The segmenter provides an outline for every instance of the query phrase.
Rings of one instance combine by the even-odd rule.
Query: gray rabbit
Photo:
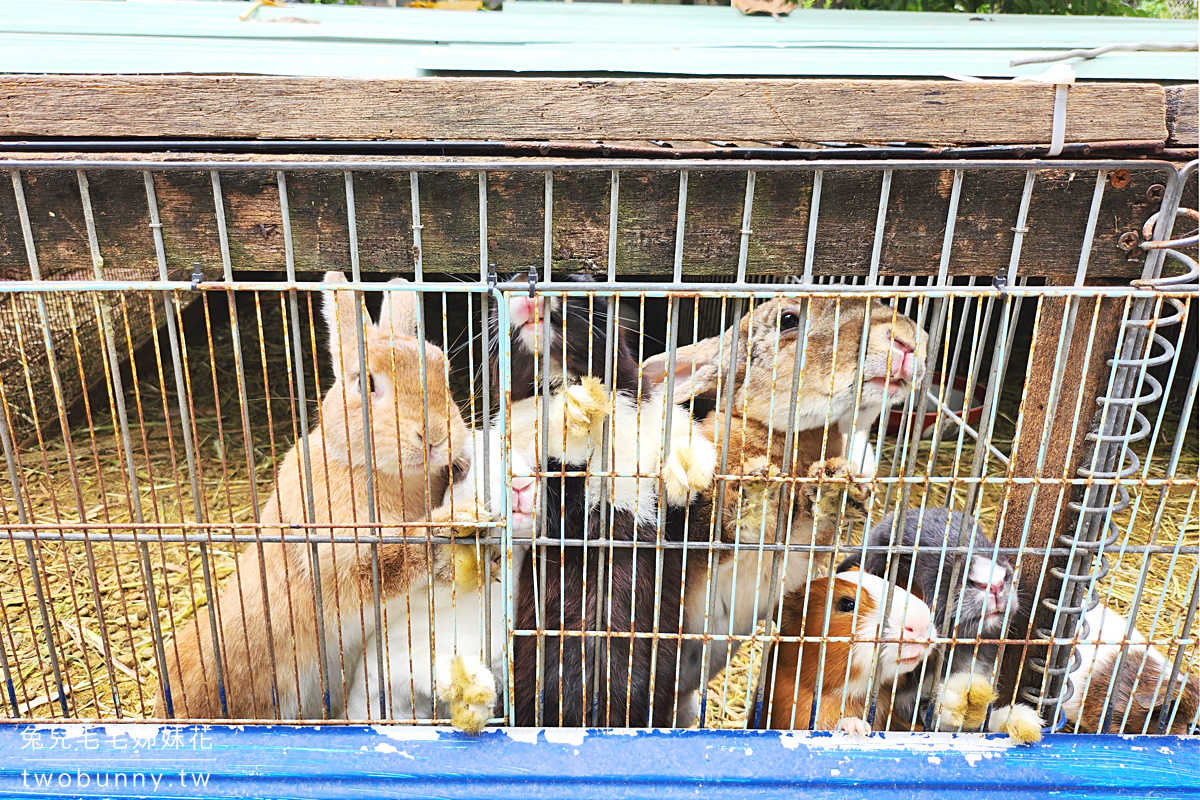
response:
[[[960,641],[945,653],[950,662],[949,677],[941,683],[943,671],[930,664],[901,677],[893,688],[892,719],[906,726],[930,718],[930,702],[940,695],[940,713],[934,727],[952,730],[982,728],[986,721],[991,732],[1005,732],[1022,743],[1040,740],[1042,723],[1034,709],[1019,704],[994,711],[988,720],[987,709],[996,696],[990,680],[999,646],[985,641],[1004,638],[1007,624],[1020,615],[1022,600],[1015,588],[1013,566],[1007,558],[995,553],[995,545],[974,518],[938,507],[921,511],[910,509],[904,515],[903,528],[893,533],[894,515],[888,515],[868,532],[865,556],[860,552],[846,559],[839,567],[839,573],[859,565],[864,571],[887,579],[890,553],[896,568],[896,583],[924,600],[933,608],[935,626],[940,637]]]

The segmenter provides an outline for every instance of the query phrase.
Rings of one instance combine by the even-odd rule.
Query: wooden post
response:
[[[1033,603],[1032,614],[1012,621],[1007,639],[1036,640],[1035,631],[1053,627],[1055,612],[1043,602],[1047,598],[1057,603],[1063,583],[1050,568],[1064,569],[1069,559],[1064,555],[1048,556],[1048,549],[1059,545],[1058,538],[1075,536],[1080,516],[1067,503],[1081,500],[1087,487],[1069,485],[1077,476],[1077,469],[1091,464],[1095,448],[1085,437],[1098,423],[1099,408],[1095,399],[1106,395],[1112,367],[1108,363],[1118,347],[1126,301],[1119,298],[1079,298],[1047,297],[1040,299],[1035,339],[1029,358],[1018,440],[1014,441],[1008,476],[1012,478],[1036,478],[1037,484],[1010,484],[997,532],[1002,548],[1024,547],[1029,552],[1020,561],[1020,591]],[[1032,659],[1045,664],[1051,649],[1040,644],[1016,644],[1005,647],[1000,677],[1001,704],[1011,701],[1020,685],[1041,687],[1042,675],[1028,666]],[[1062,680],[1054,678],[1047,685],[1047,695],[1055,698]],[[1050,285],[1069,285],[1071,281],[1055,280]],[[1068,318],[1074,302],[1073,325]],[[1057,379],[1057,397],[1051,392]]]

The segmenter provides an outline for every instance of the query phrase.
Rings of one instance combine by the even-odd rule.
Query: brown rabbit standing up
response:
[[[749,636],[767,615],[772,556],[759,545],[779,541],[792,545],[831,545],[836,538],[839,512],[850,518],[864,515],[871,490],[843,459],[843,436],[853,428],[869,429],[887,402],[899,401],[924,380],[928,335],[908,318],[882,302],[857,298],[814,297],[807,302],[807,321],[801,299],[780,297],[758,305],[738,324],[737,351],[732,353],[734,329],[678,350],[675,365],[675,403],[696,396],[723,397],[734,364],[730,434],[721,531],[710,532],[715,486],[689,508],[688,541],[740,543],[740,550],[689,547],[683,631],[720,636]],[[676,724],[687,724],[699,707],[686,708],[685,694],[704,685],[723,668],[736,643],[724,638],[701,645],[694,639],[686,643],[680,678],[680,718]],[[775,587],[775,600],[804,587],[810,574],[810,558],[806,552],[789,551],[778,560],[783,585]],[[724,429],[724,412],[718,408],[702,422],[702,432],[720,447]],[[644,376],[663,381],[668,360],[665,353],[644,363]],[[793,401],[795,441],[790,470],[783,472],[787,429]],[[786,484],[797,488],[784,494],[789,518],[776,524],[779,491]],[[804,358],[797,396],[790,397],[800,344]],[[829,555],[821,552],[812,559],[813,574],[828,571]],[[859,383],[859,360],[868,313],[869,321]],[[800,484],[779,478],[811,479]],[[818,486],[824,486],[815,509]]]
[[[390,524],[420,520],[443,501],[452,471],[466,471],[470,464],[471,436],[443,381],[420,382],[420,350],[424,348],[428,376],[444,375],[444,355],[438,347],[416,339],[416,294],[408,291],[388,291],[377,324],[363,314],[367,375],[361,375],[355,310],[359,298],[350,291],[328,291],[322,301],[335,377],[321,404],[320,420],[307,437],[313,480],[306,481],[301,450],[294,446],[279,465],[277,482],[261,512],[262,543],[249,546],[240,557],[236,571],[218,598],[222,678],[219,682],[208,615],[196,615],[166,647],[168,674],[155,705],[155,717],[262,719],[322,718],[323,691],[328,693],[332,717],[344,716],[345,687],[354,671],[362,669],[363,642],[375,629],[371,575],[368,544],[329,543],[331,536],[373,538],[379,530],[385,535],[424,533],[420,529],[388,528]],[[453,549],[416,543],[380,549],[381,593],[402,591],[411,577],[453,571]],[[307,543],[270,542],[284,533],[302,533],[289,525],[310,522],[329,526],[309,529],[318,549],[326,655],[325,671],[321,674],[311,549]],[[369,402],[377,529],[338,526],[369,522],[366,486],[368,452],[363,433],[363,398]],[[310,484],[316,519],[310,521],[305,493]],[[438,508],[430,521],[451,522],[447,508]],[[326,284],[346,283],[342,272],[326,273]],[[472,509],[459,509],[456,518],[471,518]]]

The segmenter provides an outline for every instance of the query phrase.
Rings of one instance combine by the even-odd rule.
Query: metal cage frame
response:
[[[1181,448],[1195,423],[1195,397],[1200,378],[1194,365],[1189,379],[1174,339],[1160,332],[1178,324],[1180,341],[1194,305],[1198,272],[1195,259],[1186,252],[1198,241],[1195,234],[1172,240],[1177,217],[1188,215],[1183,203],[1187,183],[1196,179],[1197,161],[1181,166],[1165,161],[1129,160],[1007,161],[996,160],[782,161],[655,161],[580,159],[359,159],[259,161],[192,160],[185,161],[89,159],[6,160],[22,235],[28,280],[0,281],[0,297],[31,296],[42,328],[41,347],[47,352],[58,421],[70,440],[69,425],[54,354],[46,297],[53,294],[93,298],[104,351],[106,389],[117,426],[134,522],[86,522],[79,489],[78,519],[49,524],[36,522],[22,499],[24,481],[18,447],[12,435],[8,393],[1,399],[0,431],[8,477],[3,526],[14,552],[21,541],[44,631],[53,628],[36,548],[40,542],[84,542],[91,573],[94,610],[101,623],[101,639],[115,717],[126,718],[118,691],[92,555],[92,544],[137,544],[143,582],[154,583],[150,546],[172,542],[199,546],[212,638],[217,639],[216,601],[217,577],[210,573],[207,549],[218,545],[260,542],[261,528],[257,515],[261,501],[253,478],[250,483],[255,523],[216,523],[202,509],[202,484],[198,477],[196,445],[190,421],[195,412],[185,369],[180,297],[188,293],[225,293],[232,309],[235,291],[254,292],[262,338],[260,294],[277,294],[284,323],[293,332],[287,345],[292,407],[303,457],[308,458],[307,439],[311,430],[308,415],[294,410],[308,408],[305,369],[315,369],[315,354],[306,358],[300,338],[302,296],[330,288],[325,284],[298,278],[288,199],[288,176],[295,172],[326,172],[344,175],[351,280],[337,288],[354,293],[360,370],[366,371],[365,323],[371,322],[363,301],[366,292],[417,292],[419,297],[440,294],[443,299],[441,329],[443,341],[448,342],[445,298],[449,295],[468,296],[468,314],[480,313],[478,324],[468,317],[468,335],[473,343],[477,326],[485,356],[496,338],[498,375],[511,375],[510,338],[490,331],[487,322],[493,306],[499,332],[510,330],[510,299],[519,296],[648,299],[662,299],[666,304],[667,397],[673,397],[675,354],[685,332],[681,322],[681,303],[694,301],[692,339],[700,338],[699,299],[718,300],[723,330],[754,303],[782,295],[797,299],[804,310],[814,298],[885,299],[931,333],[926,367],[931,375],[940,367],[953,376],[964,358],[969,367],[965,397],[973,398],[976,386],[984,386],[983,414],[975,425],[949,405],[946,383],[908,398],[903,406],[901,426],[890,465],[883,461],[887,425],[881,424],[873,437],[880,471],[871,480],[885,495],[884,508],[898,507],[901,526],[914,489],[922,492],[921,509],[929,502],[928,487],[939,482],[937,476],[916,474],[924,416],[931,408],[939,417],[931,448],[937,449],[945,421],[957,432],[955,474],[944,478],[943,484],[966,486],[965,514],[973,513],[986,486],[1004,486],[1006,509],[1012,487],[1030,487],[1025,516],[1015,528],[1019,544],[1014,548],[997,539],[995,555],[1036,556],[1042,559],[1037,625],[1032,643],[1045,646],[1045,655],[1028,661],[1020,697],[1038,708],[1052,731],[1071,731],[1059,706],[1073,691],[1071,676],[1080,662],[1074,647],[1088,634],[1082,615],[1105,600],[1095,588],[1108,572],[1113,551],[1119,564],[1130,547],[1145,555],[1157,554],[1171,558],[1172,569],[1180,556],[1197,558],[1181,532],[1174,543],[1133,546],[1122,540],[1122,526],[1113,518],[1132,505],[1129,527],[1141,508],[1152,509],[1154,532],[1163,524],[1167,492],[1191,489],[1190,524],[1195,525],[1195,505],[1200,483],[1195,476],[1176,475]],[[125,401],[126,392],[118,343],[123,333],[111,307],[95,297],[123,297],[127,293],[160,298],[176,393],[172,401],[179,416],[194,520],[188,523],[182,506],[178,521],[150,521],[142,508],[134,429]],[[1070,345],[1086,335],[1084,364],[1107,359],[1098,406],[1099,426],[1086,436],[1087,457],[1076,458],[1078,474],[1060,479],[1015,475],[1009,456],[993,445],[992,437],[1009,368],[1016,327],[1023,303],[1036,308],[1035,345],[1043,332],[1055,338],[1054,373],[1048,377],[1046,412],[1035,418],[1043,427],[1030,433],[1040,441],[1037,462],[1039,475],[1054,428],[1048,421],[1064,413],[1073,417],[1069,429],[1074,435],[1090,424],[1092,410],[1083,394],[1060,406]],[[1021,252],[1037,175],[1044,170],[1073,171],[1094,178],[1094,190],[1073,281],[1068,285],[1038,285],[1021,267]],[[882,261],[884,227],[888,223],[889,193],[894,173],[911,170],[937,170],[951,174],[951,187],[938,272],[922,282],[890,277]],[[971,278],[957,283],[950,269],[964,176],[981,171],[1023,172],[1025,180],[1013,232],[1007,270],[993,276]],[[1169,174],[1158,213],[1146,221],[1140,248],[1147,254],[1140,278],[1123,287],[1087,283],[1093,238],[1101,221],[1101,207],[1113,171],[1166,170]],[[476,173],[479,181],[479,273],[469,282],[429,281],[423,254],[420,182],[428,172]],[[861,281],[835,283],[813,270],[824,175],[841,171],[876,173],[880,179],[878,211],[869,268]],[[622,174],[647,172],[677,174],[679,182],[674,262],[662,271],[664,282],[621,280],[616,251]],[[407,176],[411,193],[411,232],[414,258],[413,283],[381,284],[364,280],[355,213],[355,174],[361,171],[394,173]],[[689,173],[730,170],[746,176],[737,264],[731,269],[732,281],[717,284],[686,279],[685,252]],[[563,280],[554,264],[555,173],[583,170],[610,173],[608,260],[597,281],[585,285]],[[761,172],[798,171],[812,175],[807,224],[808,248],[796,275],[762,282],[748,270],[748,246],[752,235],[756,179]],[[92,173],[118,170],[142,173],[158,274],[153,279],[117,280],[106,277],[88,179]],[[234,171],[273,174],[277,186],[287,272],[284,280],[247,280],[236,277],[228,229],[230,212],[223,199],[222,175]],[[43,278],[39,264],[34,221],[26,204],[23,173],[31,171],[74,171],[77,180],[93,274],[89,280]],[[155,193],[155,173],[181,170],[209,174],[219,239],[220,278],[212,281],[200,266],[189,280],[174,280]],[[492,172],[545,174],[543,263],[519,266],[529,279],[506,281],[498,277],[488,243],[488,175]],[[474,524],[483,534],[473,541],[503,548],[506,567],[500,571],[507,639],[503,713],[491,723],[512,724],[513,640],[545,632],[515,627],[513,509],[506,492],[499,498],[490,496],[491,454],[487,450],[492,424],[506,431],[512,411],[504,386],[492,386],[488,368],[481,371],[479,408],[476,404],[474,344],[470,346],[471,415],[484,432],[484,503],[498,510],[499,520]],[[372,459],[367,459],[367,520],[343,526],[357,529],[351,538],[328,540],[359,544],[359,530],[369,537],[374,569],[373,612],[376,630],[384,630],[376,547],[410,541],[410,535],[385,533],[375,515]],[[1194,624],[1200,592],[1197,571],[1193,565],[1186,616],[1179,628],[1172,621],[1169,635],[1151,631],[1152,641],[1170,641],[1176,652],[1165,685],[1173,688],[1189,662],[1194,663],[1197,644]],[[736,735],[707,731],[694,734],[683,732],[645,740],[650,754],[678,739],[710,746],[763,747],[793,751],[797,745],[746,732]],[[1056,490],[1059,515],[1067,504],[1075,522],[1066,530],[1052,526],[1052,538],[1043,545],[1028,545],[1037,494]],[[231,329],[237,372],[240,420],[249,472],[256,475],[252,425],[247,411],[244,355],[237,313],[231,313]],[[912,752],[930,755],[928,748],[941,747],[973,764],[992,740],[942,734],[914,735]],[[17,687],[25,682],[12,658],[11,637],[0,636],[0,655],[8,714],[21,718]],[[53,642],[47,642],[47,664],[41,667],[43,682],[54,682],[62,718],[76,721],[67,704],[72,692],[64,677]],[[1102,301],[1120,309],[1119,332],[1113,353],[1092,351]],[[154,589],[147,593],[155,655],[165,681],[166,638]],[[706,629],[702,634],[679,633],[681,639],[748,641],[765,636],[773,643],[804,642],[806,637],[787,637],[776,633],[724,634]],[[1080,754],[1097,754],[1096,748],[1117,748],[1125,757],[1131,754],[1106,736],[1095,741],[1065,736],[1048,740],[1046,747],[1072,747]],[[570,474],[547,469],[548,420],[543,402],[538,477],[544,498],[547,481]],[[433,734],[430,740],[417,731],[392,736],[410,747],[441,748],[446,741],[462,742],[449,733]],[[1163,394],[1175,383],[1186,385],[1183,408],[1172,435]],[[1182,765],[1197,752],[1195,739],[1172,740],[1161,764]],[[597,745],[547,727],[544,742],[570,748],[611,747],[607,738]],[[308,530],[323,527],[315,521],[279,535],[279,541],[310,544],[315,566],[318,546]],[[821,546],[770,542],[765,533],[758,545],[760,553],[819,552]],[[961,323],[952,342],[955,301],[976,305],[973,334]],[[89,727],[51,723],[43,728],[40,719],[35,726],[18,728],[27,731],[66,730],[68,740],[84,736]],[[807,753],[825,768],[818,733],[796,735]],[[586,471],[583,477],[657,479],[657,475],[619,472],[605,461],[601,474]],[[733,381],[728,382],[716,404],[723,409],[727,448]],[[1154,449],[1170,442],[1165,478],[1150,476],[1149,463],[1165,457]],[[589,540],[573,541],[543,530],[534,545],[595,544]],[[1116,669],[1119,673],[1129,653],[1130,638],[1136,631],[1136,614],[1131,614]],[[1103,727],[1146,736],[1163,730],[1127,730],[1109,708]],[[717,492],[724,491],[721,480],[737,478],[737,470],[727,464],[728,452],[722,448]],[[666,403],[661,429],[663,453],[667,447],[672,415],[682,409]],[[1041,319],[1043,302],[1062,301],[1063,313],[1057,322]],[[418,301],[418,339],[437,328]],[[608,314],[606,365],[611,367],[616,314]],[[958,474],[966,440],[975,440],[969,474]],[[764,687],[745,687],[747,707],[761,708]],[[781,609],[775,594],[778,564],[772,559],[768,607]],[[996,325],[993,350],[984,375],[983,345],[992,324]],[[502,445],[499,462],[509,483],[514,476],[507,445]],[[426,371],[426,353],[420,352],[421,375],[428,406],[428,380],[440,378]],[[203,720],[214,725],[218,742],[228,744],[234,735],[220,726],[221,720]],[[324,695],[323,722],[336,727],[327,686]],[[416,539],[431,545],[454,543],[454,539],[422,533]],[[24,340],[20,358],[25,365],[37,337],[31,333]],[[993,459],[1005,465],[1005,475],[990,477],[985,466]],[[348,731],[335,734],[356,745],[371,734]],[[363,654],[378,661],[379,676],[385,673],[383,640],[374,654]],[[1132,601],[1135,611],[1143,601],[1144,569]],[[703,545],[711,553],[740,546],[711,541]],[[166,405],[163,353],[155,352]],[[1141,461],[1131,445],[1148,440],[1147,456]],[[550,395],[549,370],[543,366],[540,376],[546,398]],[[309,466],[306,496],[312,512],[313,472]],[[797,382],[804,369],[804,348],[797,348]],[[363,405],[363,430],[373,431],[368,405]],[[2,726],[0,733],[15,742],[18,727]],[[662,551],[673,546],[659,538],[655,549],[661,562]],[[322,665],[329,646],[322,630],[320,648]],[[290,738],[302,729],[284,727],[277,735]],[[1165,365],[1167,379],[1158,379],[1150,370]],[[613,373],[603,375],[606,391],[613,392]],[[317,607],[321,607],[319,572],[314,582]],[[873,677],[870,690],[872,707],[880,685]],[[862,356],[866,349],[865,337],[856,380],[862,388]],[[615,431],[605,428],[603,446],[608,448]],[[112,727],[115,719],[100,718],[89,722]],[[1073,488],[1083,492],[1078,500],[1067,499]],[[764,647],[761,670],[767,669],[768,650]],[[407,722],[447,722],[443,719],[412,719]],[[1163,277],[1166,266],[1183,274]],[[665,522],[665,504],[659,515],[660,528]],[[274,458],[278,449],[272,435],[270,445]],[[493,409],[493,390],[502,398]],[[373,443],[366,441],[365,452],[374,453]],[[449,362],[442,377],[449,385]],[[857,775],[870,782],[863,766]],[[847,552],[835,541],[833,552]],[[1023,415],[1017,421],[1017,432],[1022,432]],[[792,401],[789,419],[795,419],[795,405]],[[516,748],[521,737],[509,734]],[[849,440],[862,431],[846,431]],[[1116,701],[1106,694],[1105,707]],[[685,552],[696,544],[679,544]],[[658,593],[655,602],[670,602]],[[884,738],[900,742],[895,733]],[[311,304],[307,324],[312,329]],[[494,741],[503,734],[486,734]],[[753,726],[752,713],[744,724]]]

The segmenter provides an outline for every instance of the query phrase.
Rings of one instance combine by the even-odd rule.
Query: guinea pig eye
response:
[[[841,597],[837,603],[837,610],[841,613],[852,613],[855,608],[855,603],[853,598],[849,597]]]
[[[798,314],[789,311],[782,314],[780,318],[780,330],[783,331],[789,330],[797,328],[800,322],[800,319]]]

